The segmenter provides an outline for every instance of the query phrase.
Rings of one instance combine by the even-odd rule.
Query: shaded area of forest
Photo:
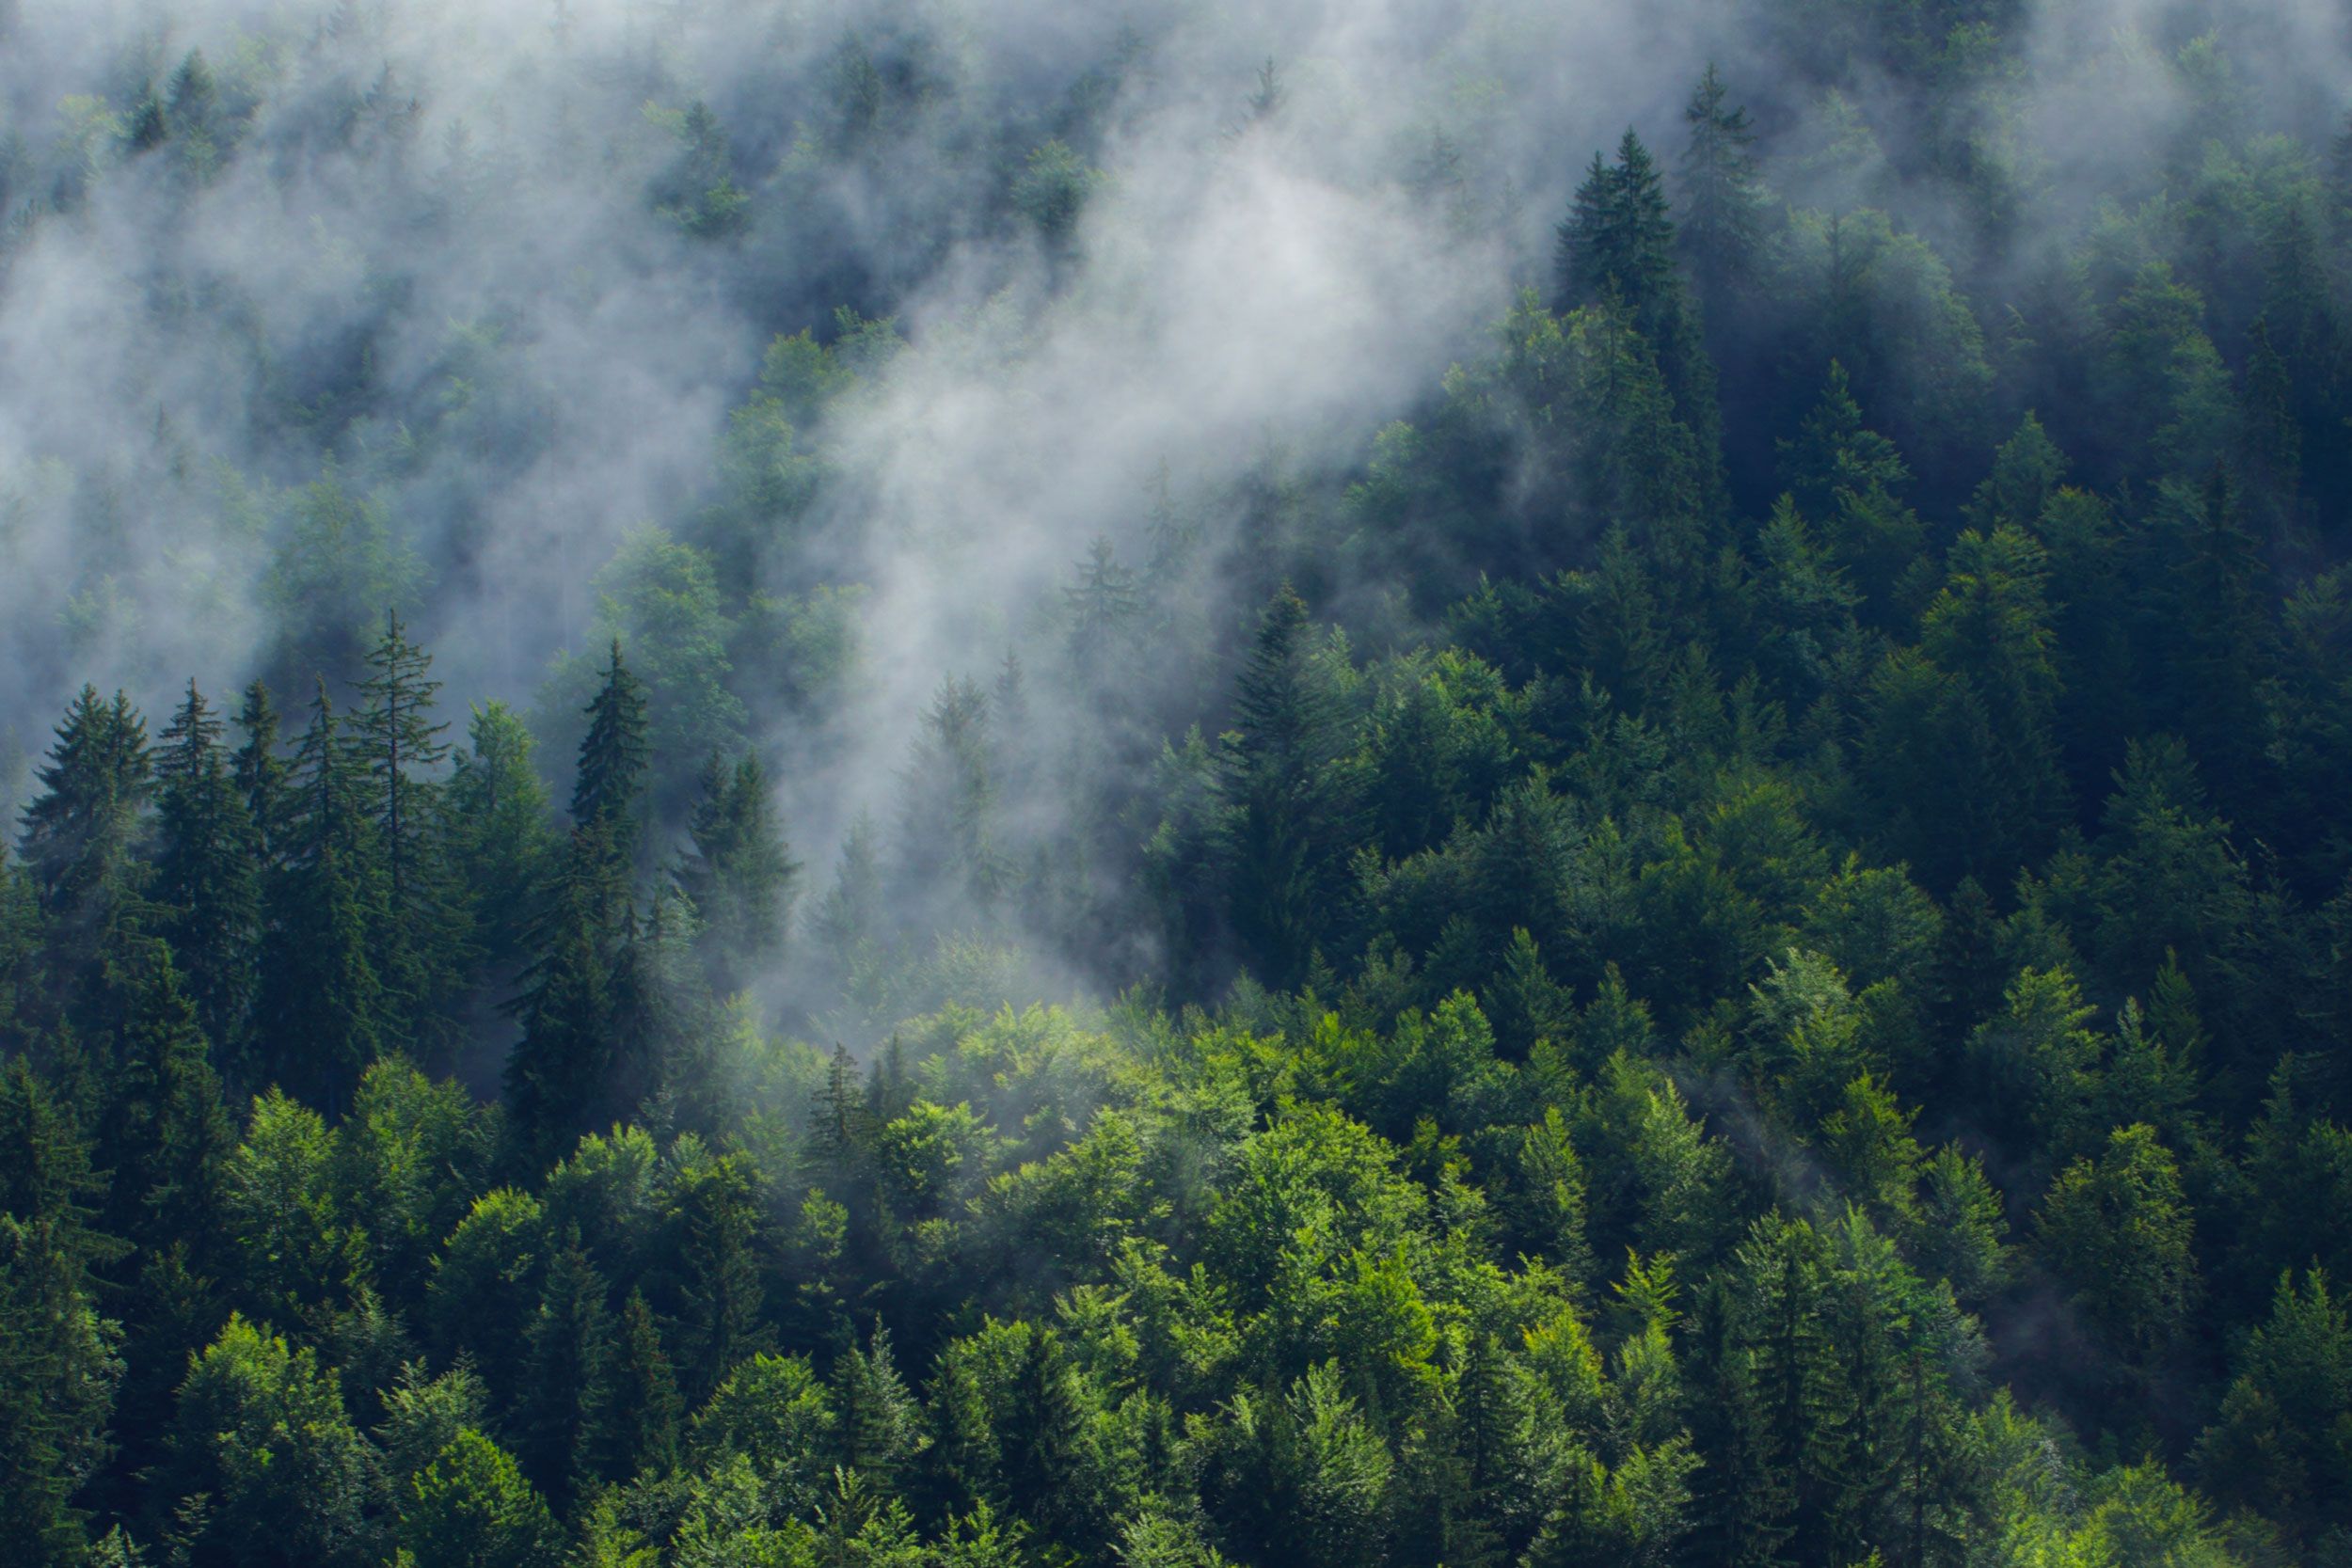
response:
[[[1756,0],[1676,108],[1559,168],[1557,210],[1528,217],[1504,143],[1411,119],[1334,183],[1506,285],[1391,419],[1333,434],[1306,416],[1220,461],[1165,462],[1089,421],[1214,433],[1183,408],[1085,411],[1048,375],[1150,309],[1142,103],[1196,76],[1183,26],[1128,28],[1097,57],[980,66],[954,27],[830,34],[780,109],[720,94],[673,104],[683,44],[626,31],[594,173],[424,159],[379,7],[245,40],[220,62],[144,43],[0,150],[0,299],[136,213],[152,371],[241,367],[234,429],[137,417],[110,457],[10,449],[0,535],[20,573],[72,584],[63,614],[8,630],[43,661],[8,677],[25,701],[80,659],[91,676],[30,760],[0,894],[0,1532],[30,1563],[689,1567],[2276,1564],[2352,1560],[2352,122],[2279,63],[2330,38],[2326,18],[2124,16],[2103,37],[2016,5]],[[616,266],[712,291],[753,343],[653,523],[618,531],[558,637],[478,622],[522,549],[507,499],[586,429],[532,374],[533,334],[458,321],[426,368],[395,325],[448,280],[370,268],[301,356],[200,280],[205,204],[271,166],[383,175],[365,205],[429,253],[510,178],[626,192]],[[1337,133],[1348,71],[1317,54],[1226,75],[1196,126],[1214,177],[1243,185]],[[1068,417],[1069,487],[1125,498],[1074,561],[1058,528],[922,514],[1040,483],[1029,448]],[[898,175],[909,213],[956,217],[909,249],[856,238],[859,182]],[[911,474],[910,420],[950,455]]]

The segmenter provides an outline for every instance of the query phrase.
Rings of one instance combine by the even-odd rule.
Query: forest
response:
[[[2329,0],[0,0],[0,1562],[62,1568],[2352,1568],[2352,15]]]

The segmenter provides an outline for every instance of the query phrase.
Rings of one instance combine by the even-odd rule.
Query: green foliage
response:
[[[413,1562],[417,1568],[549,1568],[562,1560],[562,1536],[545,1503],[522,1477],[514,1460],[480,1432],[463,1427],[425,1470],[416,1476],[399,1508],[395,1531],[403,1563]]]
[[[1411,330],[1293,368],[1299,395],[1261,420],[1214,334],[1153,394],[1266,427],[1247,456],[1182,423],[1138,498],[1152,426],[1068,393],[1089,345],[1160,346],[1158,135],[1198,39],[1131,35],[1091,67],[915,13],[809,46],[712,8],[650,7],[585,71],[560,5],[547,58],[472,105],[395,79],[374,8],[348,4],[300,39],[274,15],[177,63],[149,40],[0,147],[0,252],[50,289],[66,244],[137,250],[74,288],[136,287],[129,403],[6,480],[0,542],[58,594],[65,656],[91,669],[37,763],[0,735],[0,786],[23,797],[0,906],[0,1545],[9,1563],[990,1568],[1614,1564],[1817,1568],[2336,1562],[2352,1544],[2352,720],[2350,138],[2328,158],[2267,25],[2077,39],[2012,0],[1740,0],[1716,29],[1765,50],[1739,99],[1711,65],[1690,94],[1671,170],[1630,131],[1581,170],[1544,298],[1522,293],[1415,400],[1375,372]],[[1357,47],[1266,64],[1200,184],[1218,200],[1298,197],[1268,172],[1311,149],[1387,289],[1406,233],[1462,278],[1541,276],[1520,126],[1540,18],[1409,29],[1432,76],[1365,76]],[[671,298],[757,322],[766,350],[687,335],[659,474],[579,464],[575,351]],[[606,561],[526,719],[486,693],[534,648],[508,487],[559,473],[654,509]],[[296,227],[253,298],[187,257],[262,194],[294,213],[332,186],[379,222]],[[316,690],[292,737],[258,679],[228,729],[192,680],[151,745],[139,712],[201,645]],[[548,264],[526,310],[427,263],[488,220]],[[12,691],[63,697],[79,673],[22,627]],[[1290,269],[1308,216],[1216,255]],[[1337,379],[1401,419],[1353,430],[1317,400]],[[516,156],[540,79],[563,90],[541,156]],[[1099,507],[1083,561],[1053,533],[1072,503]],[[482,698],[455,745],[440,687]],[[1001,501],[1044,496],[1037,548]],[[538,750],[575,762],[559,815]]]
[[[171,1439],[170,1497],[198,1500],[198,1549],[240,1561],[358,1564],[377,1560],[380,1549],[368,1504],[374,1482],[374,1455],[346,1415],[342,1393],[310,1347],[296,1347],[262,1327],[232,1315],[217,1338],[192,1361],[181,1389]]]

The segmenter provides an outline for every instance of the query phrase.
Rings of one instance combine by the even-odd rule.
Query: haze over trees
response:
[[[2352,1562],[2352,35],[2333,6],[1814,1],[1347,8],[685,4],[0,5],[0,1559],[72,1568],[1938,1567]]]

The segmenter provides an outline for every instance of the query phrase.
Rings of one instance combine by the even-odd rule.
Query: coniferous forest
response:
[[[2352,1562],[2352,21],[2332,0],[0,0],[0,1562],[35,1568],[2275,1568]]]

